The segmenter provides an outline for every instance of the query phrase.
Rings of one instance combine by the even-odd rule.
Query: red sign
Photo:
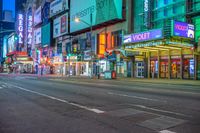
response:
[[[66,15],[65,15],[61,17],[61,33],[65,33],[67,29],[66,24]]]

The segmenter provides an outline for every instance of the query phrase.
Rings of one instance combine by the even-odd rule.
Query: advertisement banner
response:
[[[51,2],[50,7],[50,17],[57,15],[57,14],[62,12],[63,11],[68,10],[68,0],[53,0],[55,1]]]
[[[34,16],[34,25],[36,25],[42,22],[41,17],[41,5],[36,11],[35,9]]]
[[[50,44],[50,23],[49,23],[46,25],[42,26],[42,36],[41,34],[42,41],[41,39],[42,45],[43,47],[47,45],[49,46]]]
[[[8,53],[7,48],[7,36],[8,38],[7,34],[5,37],[4,35],[3,42],[3,58],[5,58],[7,53]]]
[[[188,38],[192,38],[193,40],[194,36],[194,25],[183,22],[175,21],[173,21],[174,25],[173,26],[173,33],[172,31],[173,35],[174,36],[178,36]]]
[[[15,38],[13,34],[12,36],[8,38],[8,53],[15,51],[15,39],[13,38]]]
[[[70,31],[73,32],[87,28],[91,26],[92,25],[96,25],[115,19],[122,19],[122,0],[72,0],[70,4],[71,8],[70,17],[70,24],[71,26]],[[79,18],[80,20],[80,22],[74,22],[75,18]],[[84,3],[85,4],[80,4],[80,3]]]
[[[35,29],[34,32],[34,44],[36,45],[37,44],[41,44],[41,28],[37,28],[39,29]]]
[[[131,35],[125,35],[124,38],[123,43],[133,43],[147,41],[157,39],[159,39],[163,37],[162,29],[156,29],[152,30],[139,33],[129,34]]]
[[[68,33],[68,24],[67,20],[68,16],[69,15],[65,14],[55,19],[53,23],[53,37],[55,38],[65,34]]]
[[[42,23],[44,24],[48,24],[49,20],[50,8],[50,2],[45,2],[44,6],[42,8]]]

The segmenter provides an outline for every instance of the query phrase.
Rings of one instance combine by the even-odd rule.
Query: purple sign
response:
[[[174,35],[173,33],[174,36],[179,36],[189,38],[194,38],[194,25],[190,24],[184,22],[174,21],[174,33],[173,31]]]
[[[154,29],[156,30],[145,31],[147,32],[136,33],[128,35],[125,35],[124,38],[123,42],[126,43],[134,43],[139,42],[152,40],[157,39],[159,39],[163,37],[162,30],[163,29]]]

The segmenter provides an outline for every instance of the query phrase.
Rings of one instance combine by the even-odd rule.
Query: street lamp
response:
[[[77,23],[80,23],[81,22],[89,26],[90,28],[90,40],[89,40],[91,47],[91,79],[93,75],[93,64],[92,51],[92,12],[90,15],[90,23],[89,23],[85,21],[80,19],[81,18],[75,17],[74,21]]]

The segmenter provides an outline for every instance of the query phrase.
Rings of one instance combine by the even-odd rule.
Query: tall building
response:
[[[2,20],[3,10],[3,1],[1,0],[0,3],[0,20]]]
[[[128,36],[128,34],[124,36],[125,40],[124,41],[125,50],[129,51],[130,57],[133,59],[128,61],[128,67],[129,71],[133,77],[140,78],[166,78],[195,79],[197,78],[197,74],[200,70],[197,66],[197,62],[196,45],[199,39],[199,35],[200,25],[199,21],[200,13],[200,0],[143,0],[139,1],[135,0],[133,3],[133,18],[130,22],[133,26],[133,31]]]
[[[25,5],[27,0],[15,0],[15,11],[16,15],[14,16],[17,16],[17,14],[22,12],[24,9],[24,5]]]
[[[0,62],[2,63],[4,60],[2,56],[4,55],[2,55],[3,51],[3,40],[4,36],[8,35],[12,32],[13,32],[15,28],[14,27],[14,22],[12,20],[12,12],[8,11],[4,11],[3,8],[3,0],[1,0],[0,3]]]

